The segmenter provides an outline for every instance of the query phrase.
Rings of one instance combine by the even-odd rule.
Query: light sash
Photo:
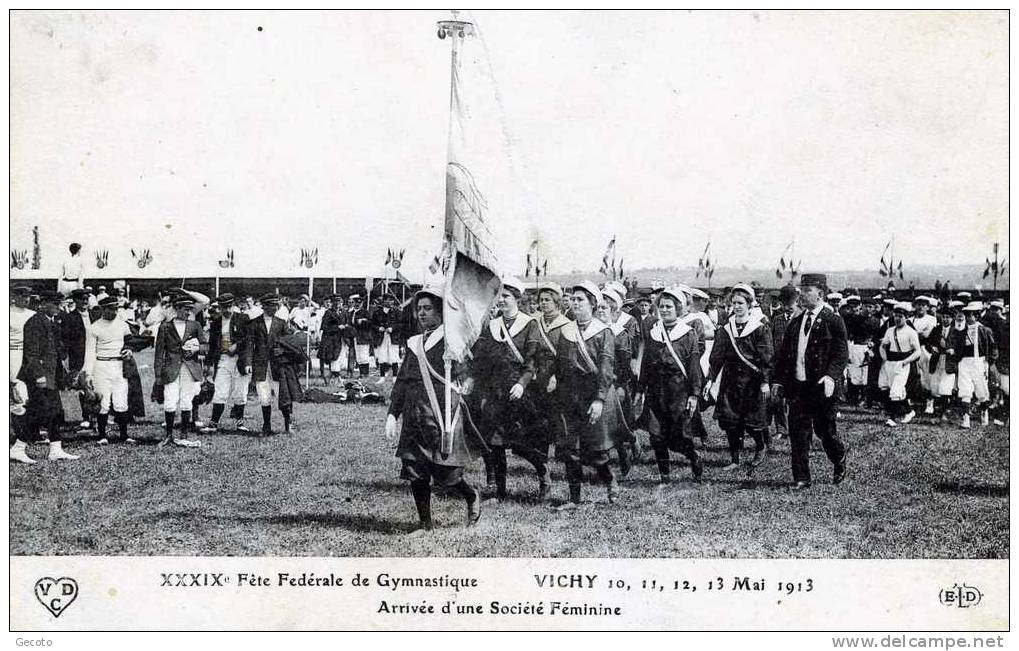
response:
[[[448,433],[445,426],[444,415],[438,401],[433,378],[445,386],[445,380],[443,376],[434,370],[427,360],[422,335],[410,339],[408,343],[418,360],[419,369],[429,402],[435,419],[439,424],[443,440],[454,433],[461,414],[460,403],[457,406],[451,422],[451,426]]]

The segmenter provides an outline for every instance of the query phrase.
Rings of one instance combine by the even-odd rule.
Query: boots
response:
[[[618,497],[618,485],[615,478],[612,473],[611,469],[607,464],[605,465],[598,466],[597,471],[598,475],[606,485],[607,493],[607,498],[609,503],[614,503]]]
[[[263,425],[261,431],[262,435],[269,436],[273,434],[271,426],[271,406],[262,406],[261,408],[263,420]]]
[[[135,442],[128,435],[128,425],[130,418],[129,412],[114,412],[114,422],[118,425],[119,442]]]
[[[431,492],[429,480],[416,480],[411,482],[411,487],[413,496],[419,517],[419,527],[413,533],[432,531],[433,525],[431,514]]]
[[[63,451],[61,441],[51,441],[49,445],[49,452],[48,459],[52,461],[57,460],[77,460],[79,457]]]
[[[211,422],[200,430],[204,433],[213,433],[218,432],[220,420],[225,410],[225,404],[214,403],[212,409]]]
[[[99,436],[98,445],[105,445],[109,443],[107,435],[107,431],[109,415],[107,414],[99,413],[97,416],[97,431]]]
[[[581,500],[581,485],[578,483],[569,483],[569,501],[555,508],[558,511],[568,511],[575,510],[580,506]]]
[[[659,487],[662,487],[666,485],[670,482],[670,462],[668,450],[655,449],[655,453],[659,475]]]
[[[486,476],[486,486],[489,488],[494,488],[495,484],[495,480],[494,467],[487,455],[484,459],[484,464]]]
[[[165,436],[158,446],[161,447],[174,442],[173,430],[175,418],[175,412],[171,411],[164,411],[165,425]]]
[[[538,501],[540,502],[546,500],[550,493],[550,488],[551,482],[550,471],[547,465],[543,465],[538,469],[539,483]]]
[[[625,442],[620,444],[617,448],[619,459],[620,474],[624,477],[626,477],[632,469],[632,459],[629,444]]]
[[[479,520],[481,516],[481,501],[479,492],[469,485],[465,480],[461,480],[455,487],[461,496],[465,499],[467,507],[467,513],[466,526],[470,527],[475,525]]]
[[[33,464],[37,462],[27,455],[27,445],[25,441],[17,439],[10,448],[10,460],[16,461],[27,464]]]
[[[291,434],[292,432],[291,426],[292,416],[292,407],[289,406],[285,407],[281,407],[280,410],[282,415],[284,419],[284,434]]]

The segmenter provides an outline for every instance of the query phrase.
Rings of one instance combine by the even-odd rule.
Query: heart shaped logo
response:
[[[77,596],[79,591],[77,582],[73,578],[67,577],[53,578],[44,576],[35,583],[35,595],[40,603],[56,618],[73,603]]]

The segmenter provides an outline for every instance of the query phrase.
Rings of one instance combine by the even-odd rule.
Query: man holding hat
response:
[[[170,321],[162,323],[157,332],[153,365],[156,383],[163,387],[162,393],[166,435],[160,445],[171,443],[184,447],[197,447],[201,444],[188,438],[192,428],[192,401],[199,391],[204,375],[199,356],[207,347],[207,338],[203,330],[196,321],[190,318],[195,302],[188,294],[178,294],[172,303],[177,315]],[[176,440],[173,433],[175,417],[179,409],[181,438]]]
[[[805,273],[801,277],[801,301],[804,311],[789,322],[780,353],[776,359],[775,390],[787,397],[789,404],[789,417],[792,469],[796,489],[808,488],[811,484],[809,457],[812,436],[817,435],[822,441],[825,452],[834,467],[833,483],[838,484],[845,478],[848,447],[838,437],[835,410],[836,381],[843,375],[848,358],[847,339],[844,321],[833,310],[825,309],[822,295],[827,282],[824,274]]]
[[[958,396],[963,405],[964,413],[960,427],[971,428],[971,414],[974,409],[973,398],[977,400],[976,409],[980,411],[982,425],[987,425],[989,421],[988,409],[990,398],[988,382],[989,364],[994,363],[997,355],[996,343],[992,331],[977,320],[984,309],[980,301],[972,301],[962,308],[965,318],[965,327],[960,330],[953,330],[951,337],[951,348],[953,356],[957,362],[957,378]]]
[[[260,300],[263,312],[261,316],[256,317],[252,320],[249,328],[251,359],[251,380],[255,383],[263,418],[262,435],[269,435],[273,433],[271,426],[271,407],[273,394],[279,395],[279,383],[283,376],[282,369],[273,368],[274,350],[277,346],[277,340],[292,333],[286,321],[275,316],[279,303],[279,297],[271,292],[262,296]],[[290,431],[291,405],[279,407],[284,419],[286,433]]]
[[[39,430],[45,426],[50,439],[49,460],[73,460],[79,457],[63,452],[60,428],[63,421],[63,412],[58,391],[65,382],[65,374],[62,362],[63,352],[62,342],[56,318],[60,310],[61,294],[53,291],[44,291],[39,294],[40,311],[33,314],[24,324],[24,337],[23,358],[17,377],[27,388],[28,398],[27,411],[28,431],[38,439]]]
[[[128,440],[129,405],[128,398],[129,384],[124,372],[124,360],[133,356],[127,344],[127,339],[132,333],[129,326],[118,314],[117,298],[109,296],[99,302],[101,317],[91,325],[87,331],[83,369],[88,386],[98,394],[100,400],[97,427],[101,444],[108,442],[106,433],[111,407],[114,414],[114,421],[118,427],[121,441]]]
[[[236,300],[233,294],[226,293],[216,298],[217,313],[209,321],[209,350],[206,363],[214,370],[214,391],[211,421],[208,427],[203,428],[203,432],[216,432],[227,403],[231,405],[230,417],[234,419],[235,431],[250,432],[244,423],[244,412],[250,379],[249,318],[236,307]]]

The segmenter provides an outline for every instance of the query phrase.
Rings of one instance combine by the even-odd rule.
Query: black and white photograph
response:
[[[970,631],[972,638],[1009,629],[1009,12],[1005,10],[426,10],[12,10],[9,14],[9,527],[11,630],[589,630]],[[236,604],[222,619],[200,611],[225,601]],[[843,615],[828,612],[841,597],[854,603]],[[308,605],[320,598],[337,607],[330,615]]]

